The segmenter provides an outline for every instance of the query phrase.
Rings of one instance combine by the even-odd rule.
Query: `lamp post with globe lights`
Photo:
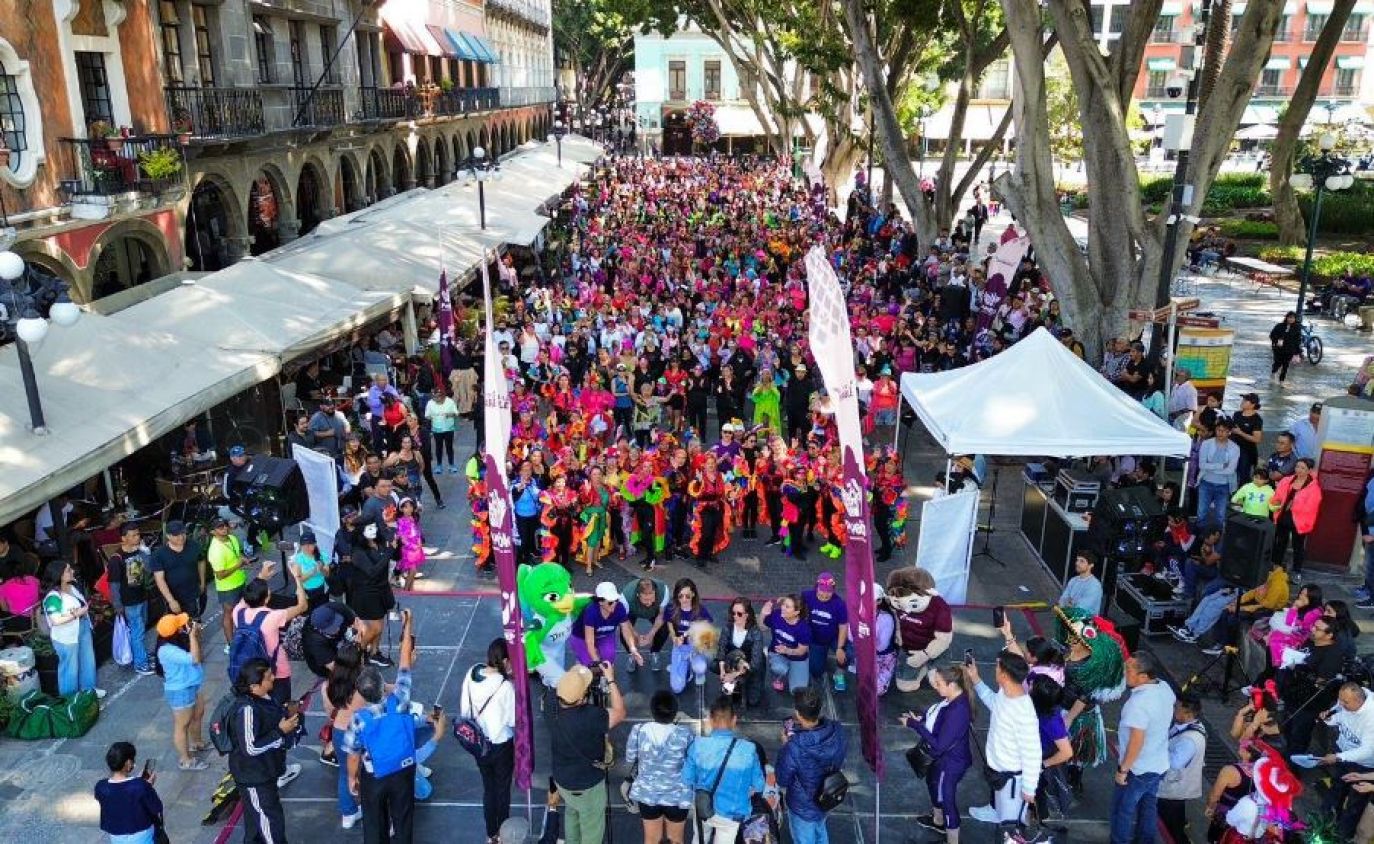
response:
[[[561,119],[556,119],[548,139],[556,144],[558,165],[561,169],[561,143],[562,139],[567,133],[567,128]]]
[[[13,335],[18,353],[22,378],[31,419],[31,430],[36,435],[42,436],[48,433],[43,414],[29,346],[43,341],[49,329],[49,321],[63,327],[73,326],[80,318],[80,308],[67,296],[67,285],[55,277],[27,267],[23,259],[12,251],[0,252],[0,334]]]
[[[1320,154],[1305,156],[1297,165],[1297,171],[1289,181],[1294,190],[1315,190],[1296,310],[1297,322],[1301,325],[1303,317],[1324,193],[1328,191],[1342,191],[1354,185],[1354,177],[1350,172],[1350,164],[1346,159],[1333,153],[1337,141],[1334,135],[1325,133],[1319,139]]]
[[[473,149],[471,155],[464,166],[467,170],[466,180],[468,184],[477,183],[479,198],[479,212],[480,226],[482,230],[486,230],[485,207],[485,197],[484,186],[487,181],[499,181],[501,177],[499,161],[488,160],[485,148],[478,146]]]

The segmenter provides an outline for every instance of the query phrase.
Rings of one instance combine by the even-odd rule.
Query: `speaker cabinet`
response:
[[[253,455],[248,466],[231,481],[229,488],[232,512],[252,521],[273,533],[288,525],[305,520],[309,515],[309,501],[307,489],[299,466],[294,460],[264,455]]]
[[[1257,586],[1267,578],[1275,526],[1271,520],[1249,516],[1241,513],[1233,513],[1228,516],[1224,528],[1220,567],[1220,575],[1230,583],[1247,590]]]

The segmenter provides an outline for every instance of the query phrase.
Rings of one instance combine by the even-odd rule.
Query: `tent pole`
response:
[[[874,818],[875,822],[874,833],[874,840],[875,844],[880,844],[881,836],[881,779],[875,778],[874,785],[875,805]]]

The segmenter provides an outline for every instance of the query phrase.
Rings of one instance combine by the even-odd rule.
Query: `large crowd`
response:
[[[554,226],[553,262],[528,285],[504,282],[493,338],[511,397],[512,431],[507,453],[518,562],[562,585],[589,576],[588,592],[567,618],[566,649],[542,650],[552,817],[568,843],[601,842],[609,797],[608,753],[622,754],[636,772],[622,795],[643,821],[645,842],[683,841],[692,816],[704,842],[778,841],[780,824],[797,844],[827,841],[826,815],[845,799],[846,731],[822,713],[820,684],[844,692],[855,672],[848,608],[830,571],[819,572],[813,589],[755,605],[740,596],[715,620],[690,576],[667,583],[654,574],[675,557],[711,572],[734,542],[806,561],[811,552],[840,561],[845,545],[834,412],[816,375],[807,340],[806,250],[820,244],[843,280],[849,305],[878,561],[887,561],[906,542],[907,482],[892,443],[901,407],[900,374],[958,368],[995,354],[1042,325],[1083,354],[1031,252],[999,293],[987,284],[987,263],[999,244],[981,238],[989,210],[978,191],[953,230],[924,245],[894,207],[875,208],[861,184],[841,216],[827,209],[825,187],[792,180],[787,161],[611,158],[567,197]],[[506,640],[494,639],[483,663],[465,671],[456,708],[412,703],[413,625],[396,598],[426,574],[425,529],[445,507],[435,476],[465,473],[475,566],[494,571],[484,468],[483,337],[430,339],[446,358],[391,356],[400,339],[385,332],[353,356],[371,384],[353,399],[325,390],[295,424],[289,441],[338,458],[343,521],[326,559],[314,534],[303,534],[283,571],[251,568],[266,539],[216,518],[202,547],[175,521],[151,552],[136,529],[124,530],[108,571],[113,601],[134,631],[133,670],[162,673],[180,767],[201,771],[211,744],[225,753],[244,805],[246,841],[286,841],[282,789],[301,772],[285,752],[307,738],[291,663],[304,663],[319,682],[328,718],[319,733],[322,761],[338,767],[337,805],[343,829],[362,824],[365,841],[411,841],[414,803],[434,790],[426,760],[448,735],[477,758],[488,841],[509,835],[516,707]],[[971,655],[949,662],[954,617],[928,572],[907,566],[875,585],[879,693],[934,692],[933,704],[901,717],[914,736],[907,760],[928,791],[931,810],[915,822],[952,842],[966,819],[1018,829],[1070,815],[1089,769],[1116,755],[1111,840],[1151,841],[1160,822],[1185,842],[1185,805],[1203,799],[1204,730],[1196,697],[1174,694],[1151,653],[1131,653],[1103,612],[1095,555],[1083,552],[1061,598],[1054,633],[1018,642],[1008,618],[997,619],[1005,644],[985,684]],[[1319,720],[1337,729],[1332,756],[1314,757],[1348,775],[1332,807],[1352,835],[1374,788],[1364,689],[1350,683],[1301,700],[1312,679],[1281,663],[1285,649],[1307,649],[1321,666],[1350,651],[1350,611],[1309,585],[1290,606],[1283,547],[1269,583],[1245,595],[1226,593],[1217,575],[1220,524],[1230,504],[1276,518],[1299,573],[1316,477],[1292,447],[1261,463],[1256,399],[1229,418],[1190,393],[1186,371],[1167,397],[1156,364],[1125,341],[1110,345],[1101,372],[1170,423],[1195,433],[1196,520],[1174,506],[1155,567],[1198,607],[1178,638],[1225,646],[1245,621],[1279,610],[1289,616],[1264,642],[1274,664],[1237,718],[1242,760],[1222,771],[1207,801],[1209,842],[1279,836],[1281,818],[1266,814],[1255,767],[1281,748],[1305,753]],[[154,841],[161,824],[153,775],[134,776],[135,748],[119,742],[107,756],[112,775],[98,787],[103,829],[119,842]],[[61,660],[63,695],[95,688],[84,596],[65,563],[39,589]],[[233,693],[213,706],[203,697],[206,595],[218,601]],[[628,716],[617,676],[668,672],[620,750],[608,734]],[[771,693],[792,711],[775,747],[743,737],[737,725]],[[1091,463],[1107,483],[1154,484],[1154,464],[1130,459]],[[957,786],[979,759],[989,789],[987,806],[960,807]],[[679,698],[692,690],[705,702],[701,735],[678,723]],[[983,481],[980,459],[960,458],[943,487]],[[617,584],[603,570],[631,557],[643,576]],[[1101,705],[1125,697],[1113,749]],[[226,493],[255,458],[232,448]],[[475,426],[477,452],[454,454],[456,428]],[[389,620],[402,626],[396,665],[384,640]],[[273,578],[293,585],[290,602],[272,597]],[[981,708],[991,721],[985,742],[972,733]],[[145,617],[155,594],[169,611],[157,621]],[[143,631],[151,622],[157,645],[144,648]],[[1179,491],[1160,485],[1167,506]]]

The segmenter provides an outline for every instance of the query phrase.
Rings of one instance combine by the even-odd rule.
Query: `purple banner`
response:
[[[850,615],[850,630],[857,661],[858,690],[856,702],[863,756],[876,776],[881,777],[885,766],[879,736],[879,708],[876,667],[874,565],[870,533],[869,499],[855,382],[856,378],[848,311],[839,281],[820,247],[813,247],[806,257],[810,321],[809,338],[812,353],[834,407],[842,457],[844,521],[845,527],[845,586]]]
[[[1021,261],[1029,249],[1030,241],[1028,236],[1020,236],[1007,240],[1003,240],[989,261],[987,266],[985,286],[974,303],[977,310],[977,329],[981,331],[991,328],[999,308],[1006,298],[1010,284],[1018,269]]]
[[[455,323],[449,285],[445,271],[441,269],[437,297],[437,318],[440,340],[440,354],[441,376],[446,379],[453,368],[455,337]]]
[[[515,745],[515,786],[529,790],[534,762],[531,717],[531,703],[521,613],[518,601],[513,519],[506,462],[511,425],[511,412],[507,383],[493,339],[493,309],[489,275],[484,259],[482,269],[485,315],[484,382],[483,391],[486,483],[488,494],[491,544],[500,592],[503,633],[509,651],[516,702]]]

